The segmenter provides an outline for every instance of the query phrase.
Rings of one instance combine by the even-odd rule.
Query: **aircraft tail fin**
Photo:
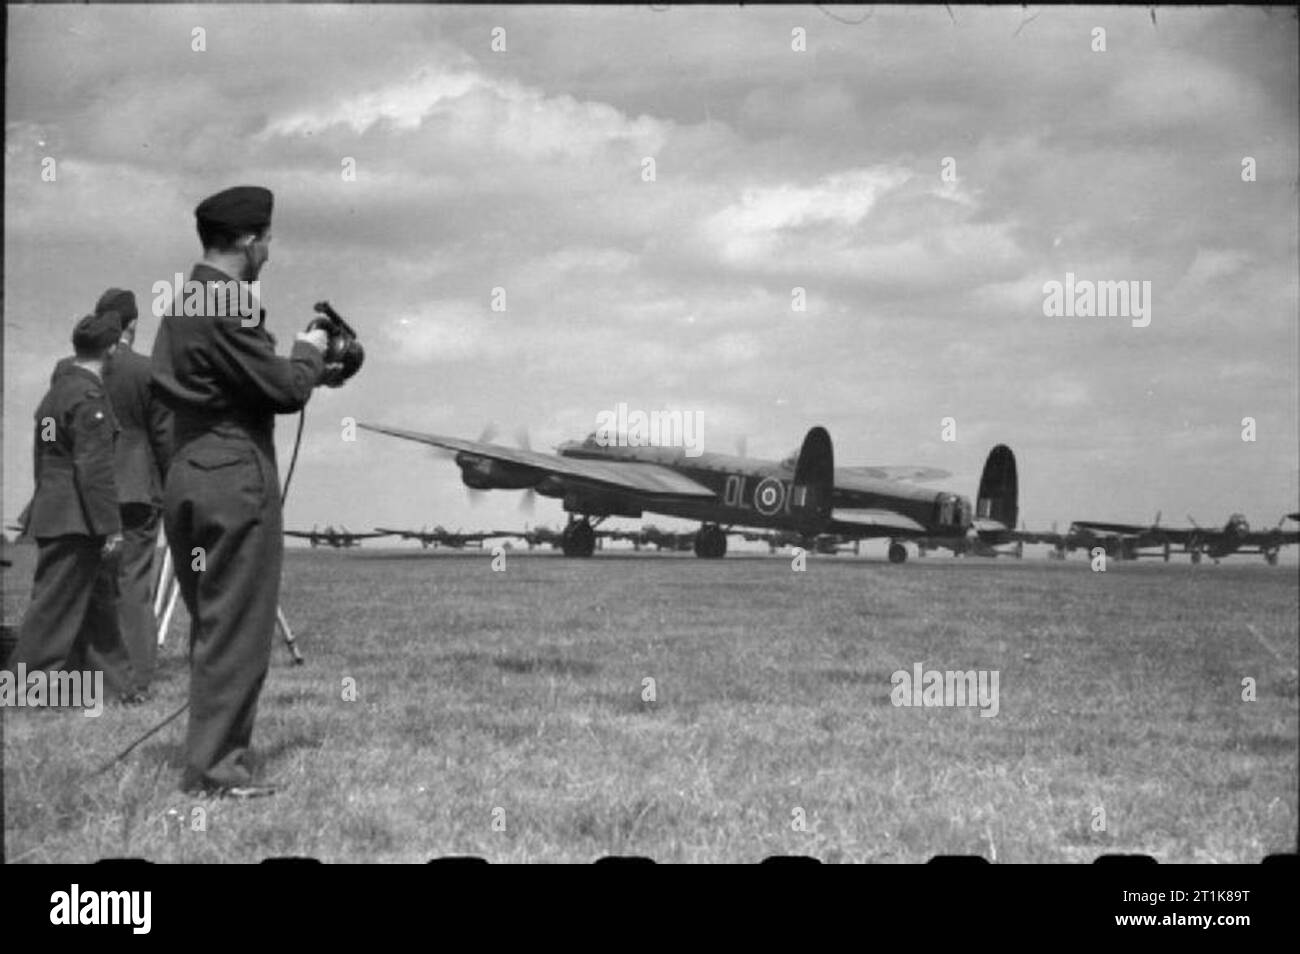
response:
[[[834,462],[832,441],[828,432],[823,426],[813,426],[807,433],[800,450],[796,465],[792,492],[791,509],[809,532],[820,532],[830,518],[834,486]]]
[[[976,527],[982,524],[989,529],[982,529],[979,534],[983,541],[994,544],[1006,541],[1009,531],[1014,530],[1018,517],[1018,478],[1015,457],[1010,448],[1002,444],[993,447],[986,460],[978,490],[976,512]]]

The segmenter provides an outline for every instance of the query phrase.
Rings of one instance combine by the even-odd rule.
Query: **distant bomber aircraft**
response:
[[[563,547],[564,532],[546,527],[537,527],[530,530],[526,526],[524,531],[503,532],[501,535],[524,540],[530,550],[539,545],[546,545],[553,549]],[[597,530],[596,535],[599,541],[612,540],[616,541],[625,540],[633,541],[639,551],[641,531],[629,530]]]
[[[562,532],[548,527],[535,527],[530,530],[526,526],[523,532],[511,532],[508,536],[524,540],[530,550],[540,545],[548,546],[553,549],[561,546],[562,540]]]
[[[515,536],[517,535],[506,531],[492,531],[465,533],[448,531],[439,524],[430,531],[426,528],[419,531],[413,531],[379,528],[375,529],[386,535],[397,535],[404,539],[417,539],[426,550],[430,546],[445,546],[457,549],[461,549],[472,543],[481,547],[484,540],[490,538]]]
[[[708,452],[689,458],[681,447],[636,446],[591,435],[584,441],[561,444],[557,455],[361,423],[364,429],[453,451],[465,484],[472,489],[520,489],[561,500],[570,518],[561,536],[564,554],[588,558],[596,548],[596,526],[609,517],[640,518],[646,511],[702,522],[693,544],[697,557],[720,558],[726,553],[728,531],[737,526],[796,532],[811,540],[825,533],[851,539],[890,538],[889,560],[901,564],[908,555],[903,540],[919,536],[959,536],[973,533],[989,545],[1008,541],[1018,515],[1018,487],[1015,457],[1005,444],[994,447],[986,460],[974,510],[968,498],[951,493],[929,491],[905,482],[948,476],[945,472],[915,467],[835,467],[830,434],[820,425],[809,429],[798,453],[778,462]]]
[[[1017,557],[1022,556],[1024,544],[1048,544],[1054,548],[1048,557],[1055,559],[1064,559],[1067,552],[1072,552],[1082,545],[1082,538],[1076,533],[1061,534],[1057,530],[1057,526],[1054,521],[1051,531],[1030,531],[1023,528],[1013,532],[1012,537],[1016,542],[1018,547]]]
[[[642,546],[654,546],[657,550],[684,551],[694,549],[696,534],[689,532],[683,532],[664,530],[652,524],[643,526],[642,530],[632,532],[631,538],[636,550],[640,550]]]
[[[852,548],[855,554],[860,553],[860,539],[845,538],[832,534],[822,534],[810,539],[804,535],[797,532],[783,531],[767,532],[739,531],[740,535],[748,542],[765,542],[772,554],[785,547],[799,547],[805,550],[825,555],[834,555]]]
[[[313,548],[323,544],[336,548],[348,548],[360,545],[359,540],[393,535],[388,532],[356,533],[349,532],[345,527],[337,532],[332,526],[328,526],[322,531],[313,526],[312,531],[299,531],[287,530],[283,531],[285,536],[308,539]]]
[[[916,541],[919,556],[924,556],[931,550],[948,549],[957,557],[973,556],[994,558],[1004,555],[1013,556],[1017,559],[1022,559],[1025,541],[1020,535],[1023,531],[1014,531],[1008,537],[1008,541],[1015,540],[1010,550],[999,549],[996,545],[986,542],[977,535],[939,536],[920,537]]]
[[[1141,548],[1160,547],[1164,558],[1168,562],[1173,546],[1180,546],[1190,554],[1193,563],[1199,563],[1205,555],[1216,561],[1235,553],[1261,553],[1269,565],[1277,565],[1280,546],[1300,543],[1300,532],[1281,530],[1282,523],[1289,519],[1296,520],[1297,514],[1288,514],[1280,520],[1277,526],[1265,531],[1252,531],[1243,514],[1232,514],[1222,529],[1202,528],[1189,517],[1192,528],[1159,527],[1159,513],[1152,527],[1093,521],[1076,521],[1071,528],[1072,535],[1077,534],[1080,539],[1076,546],[1102,546],[1109,555],[1130,560],[1142,555]]]

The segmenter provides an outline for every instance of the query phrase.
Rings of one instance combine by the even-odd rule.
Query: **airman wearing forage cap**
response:
[[[112,560],[122,539],[114,470],[114,447],[118,426],[102,382],[103,360],[115,348],[121,329],[119,313],[109,310],[81,318],[73,332],[74,357],[57,363],[49,388],[36,411],[34,448],[35,494],[26,512],[25,533],[36,539],[39,549],[32,594],[8,668],[24,664],[28,670],[100,670],[108,686],[129,702],[140,701],[120,633],[116,608],[116,579]]]
[[[118,612],[122,635],[133,666],[137,689],[146,691],[154,673],[157,650],[157,637],[153,600],[155,554],[161,520],[162,486],[170,455],[171,413],[151,391],[151,359],[133,350],[138,314],[134,293],[128,290],[110,288],[99,298],[95,312],[116,311],[121,317],[121,331],[116,348],[104,367],[104,384],[120,427],[115,456],[115,475],[123,538],[117,566],[119,587]]]
[[[280,486],[273,436],[275,414],[296,412],[305,405],[324,370],[325,331],[300,333],[288,357],[278,356],[263,320],[250,327],[224,309],[217,315],[167,315],[162,321],[153,350],[153,388],[174,414],[173,452],[164,487],[164,524],[182,594],[191,619],[190,710],[181,787],[189,792],[242,798],[273,794],[274,788],[254,782],[247,762],[258,698],[268,670],[276,622],[283,543]],[[270,190],[243,185],[207,198],[194,210],[204,259],[192,269],[190,280],[201,283],[255,280],[268,258],[272,202]]]

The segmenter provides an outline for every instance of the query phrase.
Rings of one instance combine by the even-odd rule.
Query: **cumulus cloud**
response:
[[[1087,43],[1097,10],[1046,10],[1017,34],[1023,11],[892,9],[851,28],[810,10],[808,52],[791,51],[788,9],[502,8],[510,52],[492,54],[480,9],[447,7],[58,7],[11,9],[6,131],[5,487],[11,498],[30,491],[27,425],[50,366],[66,351],[69,321],[111,284],[146,289],[197,258],[191,210],[202,196],[235,182],[263,182],[277,192],[275,237],[263,295],[281,340],[308,321],[311,302],[328,296],[356,325],[368,347],[366,368],[348,388],[319,395],[312,410],[473,437],[487,421],[530,424],[539,444],[586,434],[602,406],[693,407],[708,414],[710,442],[746,433],[750,454],[784,454],[813,422],[829,425],[846,462],[929,464],[976,475],[988,440],[1022,447],[1026,511],[1068,521],[1076,508],[1102,515],[1124,493],[1077,476],[1087,459],[1143,460],[1150,482],[1168,486],[1169,507],[1211,511],[1217,498],[1296,499],[1296,177],[1296,36],[1257,10],[1170,9],[1155,30],[1143,10],[1105,9],[1111,50],[1094,55]],[[1156,299],[1150,329],[1042,316],[1042,284],[1070,272],[1094,279],[1152,279]],[[489,523],[513,509],[464,512],[455,473],[430,469],[387,489],[385,519],[438,505],[442,522]],[[1184,423],[1231,432],[1252,412],[1266,435],[1241,473],[1203,477],[1204,448],[1162,439]],[[360,465],[340,483],[301,482],[289,519],[361,521]],[[367,458],[404,474],[425,455],[371,440]],[[956,413],[962,441],[939,442],[938,421]],[[207,52],[189,47],[196,15],[208,31]],[[1245,155],[1257,158],[1257,182],[1240,180]],[[58,160],[58,182],[41,179],[45,156]],[[507,310],[491,310],[495,288],[505,289]],[[946,157],[955,160],[956,181],[940,177]]]

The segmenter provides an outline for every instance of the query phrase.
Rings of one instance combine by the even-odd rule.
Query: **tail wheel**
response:
[[[907,558],[907,549],[903,544],[896,542],[891,542],[888,549],[888,558],[891,563],[897,564],[901,564],[905,562]]]

